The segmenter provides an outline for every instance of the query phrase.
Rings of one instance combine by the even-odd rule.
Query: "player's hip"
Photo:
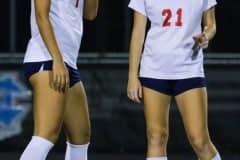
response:
[[[50,54],[44,44],[40,41],[36,41],[35,39],[31,39],[29,42],[24,58],[24,63],[31,62],[37,62],[53,60]],[[60,44],[59,46],[61,54],[63,59],[67,64],[73,68],[77,69],[77,64],[76,66],[78,55],[78,49],[74,49],[69,46],[65,45],[64,46]]]
[[[52,71],[53,60],[47,60],[46,61],[30,62],[24,62],[23,65],[24,72],[25,76],[28,80],[34,75],[39,73],[43,71]],[[76,83],[81,81],[81,78],[78,70],[72,67],[65,62],[65,65],[68,71],[69,75],[70,83],[70,87],[74,86]]]

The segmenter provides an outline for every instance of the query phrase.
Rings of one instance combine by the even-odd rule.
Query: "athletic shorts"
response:
[[[191,89],[207,87],[207,84],[205,78],[200,78],[202,77],[184,79],[176,80],[164,80],[160,79],[146,78],[141,77],[139,78],[142,85],[143,86],[152,89],[161,93],[166,94],[172,96],[176,96],[182,93]]]
[[[27,62],[23,64],[24,72],[27,79],[29,79],[32,75],[41,71],[51,71],[52,69],[52,61],[50,60],[51,61],[34,62]],[[75,69],[71,67],[66,63],[65,64],[68,70],[69,74],[70,83],[70,87],[74,86],[75,83],[76,85],[76,83],[81,81],[80,75],[77,69]]]

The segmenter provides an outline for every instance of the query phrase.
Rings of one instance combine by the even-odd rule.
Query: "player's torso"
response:
[[[169,26],[174,27],[178,27],[186,25],[193,19],[196,19],[196,16],[201,16],[204,5],[204,0],[145,0],[146,11],[148,16],[148,17],[153,24],[158,24],[159,27],[165,27]]]
[[[49,16],[52,23],[57,23],[60,25],[55,28],[54,29],[66,27],[67,28],[68,26],[71,27],[78,29],[81,27],[82,23],[83,10],[83,6],[84,0],[51,0]],[[36,29],[35,11],[34,0],[32,0],[32,7],[31,18],[32,26],[31,26],[33,30]]]
[[[152,75],[160,75],[154,78],[176,78],[179,74],[181,78],[183,74],[187,74],[190,70],[194,71],[198,71],[202,73],[202,51],[200,51],[197,59],[193,61],[191,58],[192,56],[192,48],[194,44],[193,36],[201,33],[201,25],[204,3],[205,0],[145,0],[145,8],[147,16],[151,23],[150,29],[148,32],[144,48],[144,52],[141,64],[141,73],[143,76],[147,74],[152,72]]]
[[[145,8],[149,19],[151,23],[151,27],[148,33],[147,37],[146,46],[146,51],[151,48],[151,52],[157,52],[161,52],[161,54],[168,54],[176,52],[179,54],[179,52],[186,52],[183,50],[186,49],[188,53],[194,42],[192,36],[201,33],[201,25],[204,3],[205,0],[187,0],[189,1],[183,0],[145,0]],[[159,54],[155,53],[153,54]]]
[[[83,10],[84,0],[51,0],[49,16],[52,27],[53,27],[54,35],[57,41],[58,46],[61,52],[64,59],[69,65],[74,66],[76,62],[78,53],[80,47],[83,30]],[[36,22],[35,9],[34,0],[32,0],[31,23],[31,29],[32,37],[27,48],[27,52],[25,57],[25,61],[30,61],[47,60],[51,59],[51,57],[40,34],[38,26]]]

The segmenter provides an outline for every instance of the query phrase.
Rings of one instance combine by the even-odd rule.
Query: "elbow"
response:
[[[85,19],[91,21],[95,20],[97,16],[97,12],[94,13],[86,14],[84,16]]]
[[[84,14],[84,18],[87,20],[91,21],[95,20],[98,14],[98,7],[97,7],[93,9],[85,9]]]
[[[37,22],[40,23],[45,21],[49,19],[49,15],[45,13],[37,11],[36,10],[35,14]]]
[[[89,16],[84,16],[85,19],[89,21],[92,21],[96,19],[96,15],[87,15]]]

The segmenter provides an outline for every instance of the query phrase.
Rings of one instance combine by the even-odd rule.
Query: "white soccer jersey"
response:
[[[200,34],[202,32],[201,25],[203,12],[217,4],[216,0],[187,0],[189,1],[181,0],[131,0],[129,6],[129,7],[138,12],[146,16],[150,20],[151,24],[150,30],[148,32],[145,42],[144,50],[142,56],[140,68],[140,77],[145,77],[161,79],[180,79],[196,77],[204,77],[203,62],[203,54],[201,49],[196,58],[192,58],[193,52],[192,48],[194,44],[193,36]]]
[[[84,0],[51,0],[50,12],[49,15],[51,24],[52,24],[57,43],[62,55],[64,61],[72,67],[77,68],[76,64],[79,50],[81,42],[83,30],[83,6]],[[36,21],[34,4],[34,0],[32,0],[31,9],[31,34],[32,36],[29,42],[25,56],[24,62],[34,62],[51,60],[52,58],[49,53],[43,41],[38,28]]]

